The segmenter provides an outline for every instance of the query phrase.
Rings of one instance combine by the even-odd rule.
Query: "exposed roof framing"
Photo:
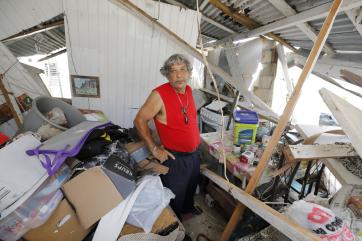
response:
[[[254,29],[260,26],[260,24],[248,17],[242,13],[236,13],[234,10],[222,3],[218,0],[209,0],[210,3],[217,8],[227,15],[231,17],[236,21],[241,24],[245,26],[249,29]],[[296,49],[280,37],[272,33],[266,33],[265,35],[279,42],[293,51],[296,51]]]
[[[297,14],[297,12],[290,6],[288,4],[285,0],[268,0],[270,3],[284,15],[288,17]],[[296,25],[308,38],[314,42],[317,38],[317,34],[315,30],[307,23],[301,23]],[[327,43],[325,43],[324,47],[324,51],[325,51],[330,54],[335,53],[334,49]]]
[[[252,30],[246,33],[247,37],[253,37],[261,35],[269,32],[278,30],[294,26],[298,24],[313,20],[322,18],[326,17],[328,13],[332,3],[327,3],[317,7],[301,12],[297,14],[269,24],[263,26]],[[362,0],[350,0],[348,1],[344,1],[339,11],[346,11],[357,7],[362,5]],[[238,40],[238,36],[234,36],[234,40]]]
[[[289,32],[292,31],[291,27],[310,21],[320,19],[326,17],[328,13],[332,3],[330,2],[321,5],[298,13],[294,15],[288,16],[290,17],[280,19],[268,24],[258,27],[246,32],[243,32],[229,36],[218,41],[212,44],[215,45],[219,45],[229,41],[235,41],[247,38],[254,37],[276,31],[281,30],[288,29]],[[340,11],[347,11],[354,8],[358,7],[362,5],[362,0],[345,0],[341,6]],[[209,0],[212,2],[217,0]],[[297,43],[295,39],[293,43]]]
[[[361,7],[357,7],[359,8],[352,9],[345,11],[345,13],[351,21],[355,27],[358,32],[361,36],[362,38],[362,9]]]

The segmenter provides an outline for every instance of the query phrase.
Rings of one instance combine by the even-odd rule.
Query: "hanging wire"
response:
[[[201,14],[199,8],[199,4],[198,0],[196,0],[197,14],[197,19],[199,36],[201,49],[201,53],[203,57],[204,62],[209,74],[211,77],[217,94],[217,98],[220,104],[220,96],[217,84],[213,74],[210,69],[208,62],[204,53],[205,52],[202,39],[201,32]],[[229,178],[228,180],[226,169],[227,171],[226,164],[225,148],[224,143],[224,124],[225,126],[224,119],[224,115],[223,110],[220,106],[221,117],[222,115],[221,121],[222,125],[221,132],[221,143],[222,153],[221,151],[223,166],[224,164],[224,176],[228,183],[230,183]],[[230,186],[229,189],[229,193],[231,189],[231,187]]]

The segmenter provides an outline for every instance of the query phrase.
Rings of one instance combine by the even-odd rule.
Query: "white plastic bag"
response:
[[[354,241],[355,237],[348,227],[347,223],[340,218],[335,215],[332,210],[316,204],[307,202],[301,200],[295,202],[290,206],[285,214],[290,218],[303,227],[307,229],[311,230],[319,235],[321,239],[331,241]]]
[[[175,197],[175,196],[170,189],[163,187],[161,180],[158,176],[146,176],[142,178],[152,179],[148,183],[146,187],[142,191],[137,198],[127,219],[127,223],[131,224],[135,226],[143,228],[146,233],[150,232],[154,223],[161,213],[164,208],[169,204],[170,200]]]
[[[56,124],[65,126],[67,124],[67,120],[63,111],[63,110],[58,107],[54,107],[52,110],[47,113],[47,117],[51,122]]]

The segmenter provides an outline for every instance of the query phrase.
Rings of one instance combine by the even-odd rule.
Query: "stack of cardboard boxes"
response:
[[[39,227],[28,232],[24,237],[27,241],[41,241],[56,240],[78,241],[83,240],[94,227],[98,221],[107,213],[119,204],[124,198],[114,183],[107,171],[104,167],[94,167],[85,171],[73,178],[63,185],[62,189],[65,197],[51,216],[46,223]],[[171,209],[167,206],[163,211],[153,226],[151,233],[165,234],[168,231],[172,231],[181,224]],[[126,224],[123,228],[121,235],[143,232],[141,228]],[[126,182],[125,177],[119,176],[118,182]]]

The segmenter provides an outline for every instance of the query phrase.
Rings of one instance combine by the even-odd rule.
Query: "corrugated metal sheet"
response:
[[[64,1],[68,56],[70,74],[93,76],[99,76],[101,98],[73,98],[73,105],[83,108],[98,109],[104,111],[109,118],[116,123],[126,127],[133,126],[132,121],[136,113],[154,87],[166,81],[159,72],[159,68],[167,57],[174,53],[184,53],[180,47],[150,25],[145,23],[127,11],[116,6],[109,1],[99,0],[90,1],[84,0],[75,1],[71,0]],[[151,15],[177,34],[192,46],[196,46],[197,32],[196,15],[194,11],[186,10],[166,4],[154,2],[149,0],[131,1]]]
[[[65,42],[65,38],[64,27],[62,26],[57,28],[49,30],[29,36],[21,39],[13,40],[6,42],[6,46],[11,50],[16,57],[32,56],[38,54],[48,54],[54,51],[65,47],[66,43]]]
[[[236,12],[240,11],[263,26],[286,17],[267,0],[220,0],[226,5],[233,9]],[[336,51],[341,50],[362,51],[362,36],[357,32],[355,27],[344,13],[340,13],[337,17],[327,41]],[[206,0],[202,1],[200,0],[201,10],[203,14],[226,26],[238,32],[246,32],[249,31],[216,8]],[[275,34],[279,35],[287,41],[296,47],[300,47],[309,49],[313,46],[313,42],[308,38],[306,34],[302,32],[295,26],[288,28],[277,31]],[[333,2],[331,0],[315,0],[311,1],[303,0],[285,0],[297,13],[311,9],[327,3]],[[218,32],[215,26],[211,27],[206,24],[202,26],[202,33],[210,37],[222,39],[231,33]],[[325,19],[318,19],[310,23],[318,33]],[[184,3],[192,9],[196,9],[196,1],[186,0],[177,0],[180,2]],[[348,39],[344,42],[341,33],[346,34]]]
[[[0,40],[10,36],[18,33],[24,30],[32,27],[38,24],[46,21],[62,13],[62,0],[0,0]]]

